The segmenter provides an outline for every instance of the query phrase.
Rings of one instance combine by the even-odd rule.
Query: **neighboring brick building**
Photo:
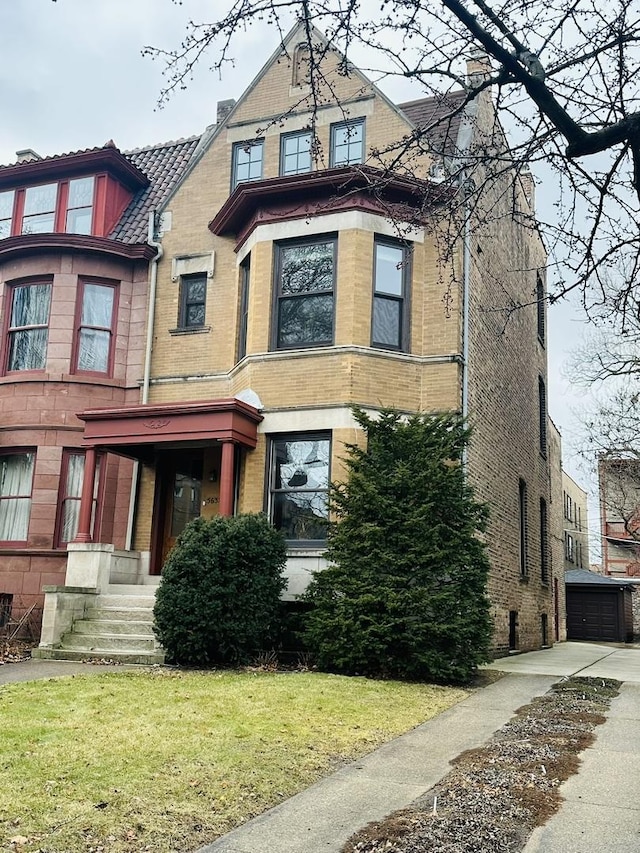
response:
[[[148,265],[156,250],[146,243],[148,213],[165,197],[197,143],[197,139],[122,155],[113,145],[44,159],[31,151],[19,152],[18,163],[0,168],[0,309],[3,343],[0,353],[0,593],[12,595],[15,616],[34,604],[41,606],[43,585],[64,583],[68,542],[75,538],[85,453],[82,445],[83,425],[76,414],[88,406],[123,406],[139,401],[143,367],[148,294]],[[95,487],[96,510],[92,534],[101,540],[126,545],[132,462],[120,456],[102,456]]]
[[[613,456],[604,456],[599,460],[598,467],[600,498],[600,513],[602,544],[602,573],[614,577],[640,577],[640,461],[636,459],[624,458]]]
[[[578,485],[564,470],[562,476],[563,500],[563,515],[564,567],[565,571],[590,568],[589,552],[588,499],[587,492]]]
[[[300,31],[294,30],[239,101],[219,104],[218,124],[208,129],[190,163],[163,205],[159,234],[163,255],[151,268],[149,383],[144,402],[81,411],[89,475],[99,454],[123,454],[139,462],[132,552],[93,542],[90,526],[92,478],[86,476],[76,544],[71,545],[66,584],[104,591],[113,579],[141,582],[159,574],[166,553],[189,518],[264,509],[290,542],[287,597],[296,597],[323,562],[327,483],[341,478],[344,444],[360,439],[350,408],[355,403],[371,412],[388,405],[410,412],[462,410],[475,430],[466,464],[479,498],[491,504],[491,521],[486,535],[492,567],[489,588],[495,624],[495,651],[537,648],[552,641],[553,585],[549,520],[551,508],[546,392],[545,254],[537,232],[520,224],[533,210],[532,186],[526,175],[515,193],[495,184],[491,218],[470,210],[467,228],[451,240],[449,219],[438,216],[449,199],[430,178],[489,139],[500,142],[489,91],[467,106],[460,94],[395,106],[355,68],[346,76],[337,51],[327,50],[322,61],[327,88],[312,115]],[[407,151],[385,175],[386,150],[437,115],[450,115],[446,130],[424,136],[422,153]],[[43,645],[54,645],[70,620],[52,614],[83,610],[61,589],[52,591]],[[483,73],[476,62],[469,71]]]

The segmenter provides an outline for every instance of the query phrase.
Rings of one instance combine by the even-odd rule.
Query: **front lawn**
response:
[[[437,714],[461,700],[467,693],[459,689],[308,673],[157,672],[117,672],[8,685],[0,688],[0,793],[1,849],[29,853],[114,853],[191,851],[296,792],[337,767]]]

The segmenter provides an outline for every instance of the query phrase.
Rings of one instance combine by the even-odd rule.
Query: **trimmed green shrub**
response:
[[[217,517],[211,520],[196,519],[185,528],[165,563],[154,609],[155,622],[154,630],[172,662],[191,665],[235,665],[247,662],[277,630],[281,593],[286,583],[282,573],[286,559],[286,547],[284,537],[273,528],[263,515],[247,514],[234,517]]]
[[[485,590],[489,567],[485,546],[476,535],[486,527],[487,507],[475,501],[461,463],[470,435],[459,415],[418,415],[407,418],[393,410],[383,410],[378,421],[370,419],[362,410],[354,409],[355,418],[366,434],[366,446],[347,445],[347,481],[331,487],[330,503],[336,521],[329,527],[328,568],[316,574],[303,599],[313,606],[306,620],[306,641],[320,668],[342,673],[459,683],[468,681],[479,664],[488,660],[491,632],[489,605]]]

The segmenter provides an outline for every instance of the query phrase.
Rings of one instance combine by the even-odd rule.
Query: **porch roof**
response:
[[[166,404],[150,404],[109,409],[92,409],[79,413],[78,417],[85,422],[82,446],[106,449],[119,454],[143,460],[152,459],[154,448],[158,445],[181,444],[206,441],[230,441],[251,449],[257,445],[257,425],[263,418],[256,408],[236,398],[228,398],[199,402],[185,402]]]

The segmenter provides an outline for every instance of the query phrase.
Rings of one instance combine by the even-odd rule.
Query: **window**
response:
[[[65,225],[66,233],[82,234],[87,235],[91,234],[93,216],[94,176],[69,181]]]
[[[85,456],[84,451],[64,450],[58,501],[58,518],[56,528],[56,545],[61,546],[73,541],[77,534],[84,474]],[[96,516],[100,477],[100,456],[96,461],[96,472],[94,484],[92,518],[91,527],[93,532]]]
[[[243,261],[241,267],[240,294],[237,360],[238,362],[246,355],[247,343],[248,311],[250,279],[250,254]]]
[[[544,346],[545,340],[545,294],[543,280],[538,272],[536,279],[536,294],[537,316],[537,333],[540,341]]]
[[[564,516],[568,521],[573,521],[573,502],[571,496],[564,492]]]
[[[232,178],[232,188],[236,187],[238,183],[248,181],[256,180],[262,177],[264,140],[254,141],[234,144],[233,151]]]
[[[290,348],[332,344],[333,338],[334,297],[336,238],[283,244],[277,247],[276,259],[275,318],[275,348]]]
[[[330,165],[334,167],[360,163],[364,162],[364,119],[362,118],[332,125],[331,132]]]
[[[528,502],[527,493],[527,486],[524,480],[520,478],[519,483],[519,556],[520,574],[522,578],[528,577],[528,567],[527,563],[528,557],[528,539],[527,506]]]
[[[26,285],[15,285],[11,287],[10,296],[11,305],[9,317],[7,371],[40,370],[45,368],[47,350],[51,283],[34,283]]]
[[[206,296],[207,280],[206,275],[181,276],[180,297],[180,304],[178,322],[178,327],[183,329],[196,328],[201,328],[205,323]]]
[[[23,542],[27,540],[31,503],[31,499],[35,452],[30,451],[15,453],[0,454],[0,542]]]
[[[569,562],[574,562],[574,539],[572,535],[565,531],[565,557]]]
[[[511,610],[509,613],[509,633],[508,646],[510,651],[515,651],[518,647],[518,611]]]
[[[76,359],[76,368],[77,372],[110,373],[116,294],[116,286],[87,282],[81,282],[81,304],[77,332]]]
[[[547,450],[547,415],[546,392],[544,380],[539,376],[539,439],[540,452],[546,456]]]
[[[323,547],[327,537],[329,469],[331,442],[330,434],[304,435],[275,437],[271,444],[270,504],[270,517],[275,527],[282,531],[288,541],[298,546]]]
[[[391,241],[376,239],[374,251],[374,285],[372,331],[372,346],[399,350],[408,348],[408,312],[405,305],[410,277],[409,250],[405,247]]]
[[[13,217],[14,199],[15,193],[12,189],[11,191],[0,192],[0,238],[5,238],[11,236]]]
[[[22,234],[28,234],[50,232],[55,231],[55,217],[58,188],[58,183],[26,188],[24,200],[24,210],[22,222]]]
[[[548,520],[547,505],[545,500],[541,497],[540,502],[540,559],[541,581],[544,585],[549,583],[549,563],[548,540]]]
[[[280,175],[286,175],[299,174],[311,171],[312,161],[311,147],[312,139],[312,135],[310,131],[302,131],[281,136],[281,152]]]

